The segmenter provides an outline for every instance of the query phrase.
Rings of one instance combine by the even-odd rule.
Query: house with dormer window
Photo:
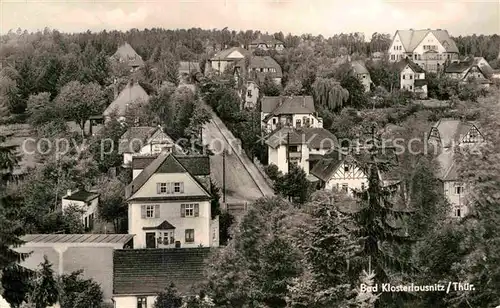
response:
[[[179,151],[183,150],[179,147],[172,138],[165,133],[161,127],[156,127],[142,126],[140,127],[131,127],[120,137],[118,150],[119,154],[123,155],[123,167],[129,167],[133,156],[140,155],[157,155],[162,151],[173,152],[174,148]]]
[[[444,194],[451,204],[452,208],[451,216],[459,218],[464,216],[468,213],[467,198],[467,192],[471,189],[460,180],[458,172],[458,166],[455,160],[455,149],[462,147],[474,147],[484,142],[484,138],[479,129],[477,123],[453,119],[441,119],[431,128],[428,139],[428,142],[438,148],[439,152],[437,159],[440,165],[438,176],[442,183]]]
[[[243,48],[239,47],[231,47],[233,48],[226,49],[219,52],[213,57],[208,60],[206,65],[205,74],[213,72],[217,74],[223,73],[226,69],[232,65],[235,65],[247,56],[250,56],[250,52]]]
[[[397,30],[394,36],[388,52],[390,62],[396,62],[408,58],[427,72],[436,72],[443,70],[445,62],[458,59],[459,51],[455,43],[449,34],[447,30],[439,29],[433,30],[429,29],[423,30],[418,30],[410,29],[408,30]]]
[[[322,128],[323,126],[322,118],[317,117],[313,99],[312,96],[278,96],[274,97],[268,96],[264,96],[261,100],[261,115],[262,127],[265,131],[270,132],[282,127],[305,128]]]
[[[142,160],[140,164],[143,169],[135,173],[135,177],[126,189],[126,198],[128,205],[129,234],[135,234],[134,248],[175,248],[214,247],[218,246],[218,217],[212,219],[211,206],[212,197],[210,191],[210,161],[208,156],[192,155],[179,155],[166,152],[162,152],[155,157],[141,157],[136,159]],[[133,158],[132,164],[136,169],[139,164]]]

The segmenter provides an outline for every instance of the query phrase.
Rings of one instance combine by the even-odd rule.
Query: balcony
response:
[[[302,153],[300,152],[290,151],[289,154],[290,158],[293,159],[301,159],[302,155]]]

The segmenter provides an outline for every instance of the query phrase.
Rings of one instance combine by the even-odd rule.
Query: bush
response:
[[[265,172],[272,181],[276,181],[282,176],[282,172],[279,170],[278,166],[274,164],[269,164],[271,165],[266,166],[264,170]]]

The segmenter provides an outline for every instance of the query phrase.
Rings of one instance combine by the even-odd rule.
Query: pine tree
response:
[[[394,205],[394,190],[397,189],[397,184],[390,186],[384,185],[381,176],[391,171],[393,161],[385,158],[380,144],[380,140],[375,136],[375,129],[373,126],[372,131],[372,139],[368,148],[369,152],[369,159],[365,162],[368,175],[368,189],[358,194],[361,200],[361,207],[353,215],[359,229],[359,236],[363,241],[361,256],[371,263],[375,275],[377,284],[382,283],[389,282],[393,273],[402,274],[404,269],[408,269],[409,264],[405,261],[397,251],[398,245],[408,244],[412,242],[402,231],[401,228],[396,225],[409,215],[409,212],[397,209]]]
[[[360,276],[360,283],[365,286],[368,287],[366,291],[362,292],[358,287],[357,291],[358,295],[357,294],[356,301],[357,307],[362,308],[375,308],[375,303],[378,299],[379,295],[374,294],[371,288],[375,286],[375,274],[369,266],[368,271],[364,270]]]
[[[322,202],[314,210],[313,216],[315,220],[313,226],[309,232],[309,237],[310,244],[305,247],[307,260],[310,264],[315,283],[317,303],[321,307],[345,307],[352,298],[351,292],[354,287],[352,277],[349,273],[353,269],[350,264],[358,262],[356,260],[361,248],[354,234],[355,224],[351,217],[341,213],[338,209],[330,204]]]
[[[46,256],[44,256],[44,261],[40,265],[39,276],[37,280],[33,291],[31,295],[31,301],[35,304],[35,308],[45,308],[54,305],[58,301],[59,295],[59,290],[58,283],[54,275],[54,270],[52,269],[52,265],[48,260]]]

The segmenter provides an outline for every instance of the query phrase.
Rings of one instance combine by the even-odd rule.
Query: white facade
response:
[[[443,181],[444,194],[446,198],[447,198],[451,205],[451,211],[450,215],[457,218],[464,217],[469,211],[467,204],[466,194],[466,190],[464,184],[460,182],[456,181]]]
[[[409,91],[415,93],[419,93],[421,97],[425,98],[427,97],[428,89],[426,84],[422,86],[416,86],[415,83],[416,80],[425,80],[425,73],[418,73],[413,70],[409,65],[405,65],[407,66],[400,72],[400,89],[402,90]]]
[[[289,146],[290,150],[289,157],[290,155],[290,162],[302,168],[307,176],[310,172],[310,163],[309,159],[311,154],[321,155],[325,155],[328,151],[328,149],[310,149],[307,145],[303,144],[301,145],[293,145]],[[284,174],[288,173],[287,149],[287,145],[281,145],[276,148],[268,147],[268,160],[269,164],[273,164],[277,166],[280,171]]]
[[[259,97],[259,89],[256,83],[252,81],[248,81],[246,89],[245,98],[244,108],[254,108],[257,106],[257,102]]]
[[[138,139],[134,140],[122,140],[119,142],[123,142],[127,148],[127,152],[123,153],[123,165],[128,166],[132,161],[133,156],[144,155],[153,155],[158,154],[163,151],[171,153],[173,151],[174,147],[178,150],[182,150],[180,146],[175,143],[169,136],[161,131],[159,128],[145,143]],[[136,145],[142,145],[139,151],[135,153],[132,151]]]
[[[113,298],[114,304],[114,308],[148,308],[153,308],[157,295],[137,296],[129,296],[115,295]],[[142,307],[138,306],[138,302],[144,303],[144,298],[145,300],[145,305]]]
[[[325,190],[331,190],[335,189],[338,191],[342,191],[346,193],[351,196],[353,195],[352,190],[365,190],[368,186],[368,179],[365,173],[353,164],[349,164],[344,161],[339,166],[332,176],[325,184]]]
[[[175,247],[175,242],[180,242],[180,246],[185,248],[218,246],[218,219],[211,220],[211,201],[188,201],[193,197],[206,195],[205,191],[200,184],[193,179],[189,173],[154,173],[138,191],[133,194],[128,206],[129,234],[135,234],[134,243],[134,248],[145,248],[149,246],[160,248],[166,248]],[[160,183],[171,183],[176,186],[182,187],[179,192],[162,193],[157,189]],[[165,221],[169,222],[175,229],[166,230],[157,229],[146,230],[142,228],[155,228]],[[161,196],[170,197],[176,197],[175,200],[162,200]],[[148,201],[135,201],[136,198]],[[163,240],[168,238],[168,244]],[[148,239],[155,242],[148,243]],[[154,233],[154,241],[152,239]]]
[[[270,114],[266,113],[261,113],[261,115],[263,126],[262,128],[269,132],[274,130],[278,128],[278,126],[290,126],[295,128],[306,127],[319,128],[323,128],[323,123],[322,119],[317,117],[310,113],[308,114],[303,114],[283,115],[272,117],[266,120],[265,122],[265,118]]]
[[[82,222],[86,228],[92,228],[97,218],[99,198],[97,197],[92,200],[88,202],[77,200],[72,200],[65,198],[71,196],[72,193],[69,189],[66,196],[62,198],[62,210],[64,211],[72,205],[75,206],[84,211],[82,214]]]
[[[392,62],[396,62],[408,57],[410,59],[425,70],[429,72],[437,72],[441,70],[447,60],[451,60],[458,59],[458,50],[454,52],[447,50],[454,43],[446,31],[438,29],[437,31],[443,36],[443,43],[439,40],[433,32],[434,30],[410,30],[409,31],[403,30],[398,31],[394,37],[391,45],[388,51],[389,55],[389,60]],[[404,32],[405,44],[412,50],[406,50],[401,37],[400,31]],[[415,45],[415,40],[419,41],[417,45]]]

